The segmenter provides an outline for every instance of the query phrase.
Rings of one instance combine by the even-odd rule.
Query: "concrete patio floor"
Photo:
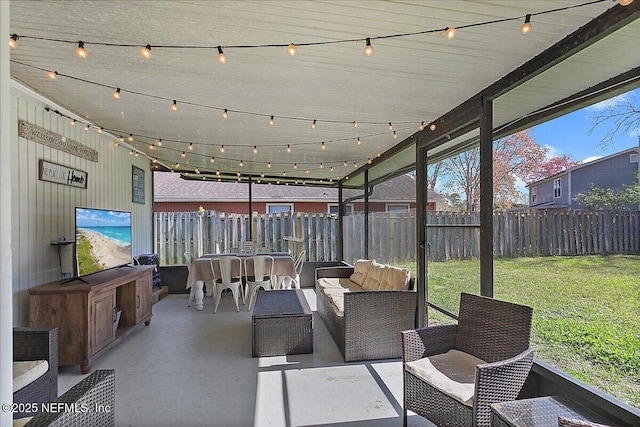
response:
[[[217,313],[213,314],[213,300],[205,297],[204,311],[197,311],[188,301],[188,295],[170,295],[153,306],[153,320],[149,327],[142,326],[93,362],[92,369],[116,369],[116,422],[118,426],[223,426],[227,427],[300,426],[402,426],[402,369],[400,359],[345,363],[337,347],[316,312],[314,289],[306,288],[304,293],[314,313],[314,354],[251,358],[251,313],[244,304],[237,313],[230,294],[224,293]],[[77,366],[64,366],[59,369],[59,390],[61,394],[84,377]],[[413,414],[409,419],[409,426],[429,426],[429,422]]]

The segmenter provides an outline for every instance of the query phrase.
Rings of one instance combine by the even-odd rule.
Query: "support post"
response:
[[[415,281],[416,285],[418,306],[416,312],[416,327],[423,327],[427,325],[427,306],[426,301],[428,300],[427,279],[426,228],[427,199],[426,195],[427,191],[426,179],[427,167],[427,152],[426,148],[422,147],[417,142],[416,147],[416,248],[416,253],[417,271]]]
[[[369,260],[369,169],[364,170],[364,188],[365,192],[364,201],[364,234],[363,232],[364,240],[364,258]]]
[[[480,295],[488,297],[493,297],[493,240],[494,236],[493,225],[493,116],[492,100],[487,98],[483,95],[481,98],[480,112],[480,137],[479,141],[480,149],[480,259]]]
[[[252,199],[252,177],[253,176],[249,175],[248,180],[248,198],[249,220],[249,234],[248,238],[252,241],[253,239],[253,219],[252,212],[253,214]]]
[[[339,261],[344,261],[343,243],[344,241],[344,217],[343,187],[341,180],[338,184],[338,217],[337,232],[338,236],[337,241],[337,256]]]

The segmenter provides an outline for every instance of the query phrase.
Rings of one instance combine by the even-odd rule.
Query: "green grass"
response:
[[[87,272],[93,272],[103,270],[103,267],[95,260],[91,254],[92,246],[87,238],[79,235],[77,239],[77,258],[79,274],[83,274]]]
[[[536,356],[567,373],[640,409],[640,256],[612,255],[608,256],[555,257],[500,259],[494,260],[494,298],[528,305],[534,308],[532,342]],[[430,262],[428,266],[429,288],[429,300],[457,314],[460,291],[479,294],[479,260],[467,261]],[[444,317],[430,310],[430,321],[444,321]],[[415,271],[415,264],[404,265]]]

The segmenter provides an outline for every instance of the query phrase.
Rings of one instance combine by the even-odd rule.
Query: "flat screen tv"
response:
[[[76,249],[75,253],[77,269],[77,276],[83,276],[97,272],[129,264],[132,260],[131,213],[122,211],[88,208],[76,207],[75,214]]]

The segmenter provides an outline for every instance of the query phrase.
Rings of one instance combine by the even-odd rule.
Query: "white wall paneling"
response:
[[[80,123],[72,127],[68,120],[44,109],[48,106],[53,110],[64,111],[62,107],[46,100],[16,82],[12,82],[11,111],[11,157],[14,168],[11,181],[13,210],[11,228],[13,259],[13,325],[28,325],[28,289],[60,279],[61,275],[57,248],[49,243],[60,238],[75,239],[74,215],[76,206],[132,211],[132,255],[151,252],[152,214],[151,172],[149,166],[149,159],[143,156],[131,156],[127,148],[114,145],[114,138],[106,134],[99,134],[93,129],[85,131]],[[18,136],[18,120],[24,120],[98,151],[97,163]],[[87,172],[88,178],[87,190],[38,180],[38,163],[40,159]],[[145,170],[145,205],[132,203],[132,164]]]

